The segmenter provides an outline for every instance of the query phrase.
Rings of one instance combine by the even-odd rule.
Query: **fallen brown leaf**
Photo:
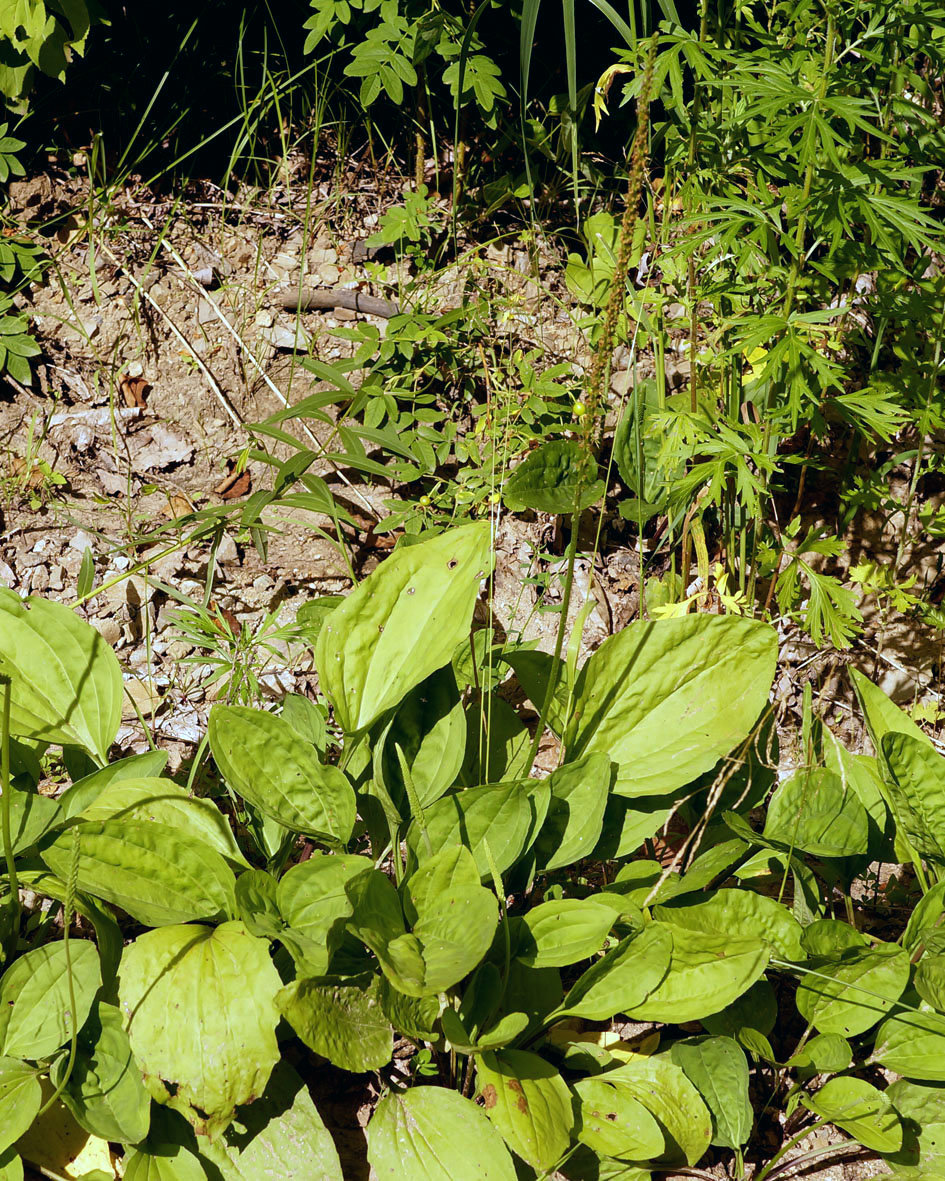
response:
[[[195,511],[195,507],[189,499],[181,493],[176,492],[168,494],[168,505],[164,514],[173,519],[184,517]]]
[[[228,472],[224,479],[213,489],[214,493],[226,500],[236,499],[248,494],[252,487],[252,481],[251,474],[248,469],[241,472],[237,472],[235,463],[231,460],[228,464]]]
[[[211,599],[210,607],[218,612],[225,622],[234,640],[240,636],[242,629],[242,624],[233,612],[229,609],[220,606]],[[217,629],[225,636],[226,632],[221,623],[216,622]]]
[[[144,409],[146,406],[147,398],[153,387],[142,377],[134,377],[124,374],[119,379],[119,389],[123,397],[126,407]]]

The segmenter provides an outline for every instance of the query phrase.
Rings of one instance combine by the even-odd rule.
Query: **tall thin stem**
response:
[[[0,825],[10,893],[8,908],[10,919],[10,941],[14,948],[18,934],[20,911],[19,886],[14,857],[11,827],[10,732],[11,698],[11,681],[9,676],[0,673],[0,684],[3,690],[2,718],[0,722],[0,791]]]

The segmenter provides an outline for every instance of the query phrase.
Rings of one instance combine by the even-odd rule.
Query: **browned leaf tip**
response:
[[[124,374],[119,378],[119,390],[122,395],[125,405],[130,408],[145,409],[147,398],[153,387],[142,377],[134,377]]]
[[[214,493],[220,496],[225,500],[232,500],[246,495],[251,491],[252,481],[251,474],[248,469],[241,472],[236,471],[235,461],[230,460],[227,464],[228,471],[224,479],[213,489]]]

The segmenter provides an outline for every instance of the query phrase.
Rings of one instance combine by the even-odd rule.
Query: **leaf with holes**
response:
[[[268,942],[249,935],[241,923],[227,922],[216,928],[193,924],[166,927],[143,934],[124,950],[119,979],[119,999],[133,1051],[156,1098],[185,1115],[199,1133],[214,1137],[230,1123],[237,1107],[262,1093],[279,1053],[274,1030],[280,1017],[274,999],[282,984],[271,959]]]

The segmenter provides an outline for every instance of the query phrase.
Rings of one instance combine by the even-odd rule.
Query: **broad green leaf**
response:
[[[185,1115],[199,1133],[215,1136],[231,1122],[236,1108],[262,1093],[279,1053],[274,1032],[279,1016],[274,999],[282,984],[270,958],[268,942],[249,935],[241,923],[229,921],[216,928],[199,925],[178,925],[147,932],[124,950],[119,981],[120,1002],[134,1053],[157,1098]]]
[[[412,997],[425,996],[425,966],[419,942],[406,928],[400,897],[392,882],[381,872],[373,869],[357,875],[344,884],[353,912],[348,924],[350,932],[364,943],[376,956],[385,975],[396,990]]]
[[[503,492],[506,505],[515,513],[527,509],[557,515],[562,515],[584,510],[597,501],[604,493],[604,484],[598,477],[597,466],[585,447],[573,440],[554,440],[543,444],[524,459],[504,483]]]
[[[334,705],[336,718],[348,734],[361,732],[438,669],[448,664],[457,645],[468,633],[480,584],[490,568],[490,530],[487,521],[452,530],[421,543],[397,549],[337,607],[323,624],[314,650],[321,689]]]
[[[141,1073],[132,1055],[130,1042],[124,1027],[120,1010],[114,1006],[100,1002],[79,1035],[75,1062],[61,1097],[80,1124],[92,1134],[105,1140],[139,1144],[146,1137],[149,1129],[151,1097],[142,1080]],[[52,1080],[59,1086],[68,1064],[67,1057],[60,1057]]]
[[[407,996],[393,987],[385,976],[380,977],[380,995],[383,1009],[391,1024],[398,1032],[416,1041],[435,1041],[438,1035],[435,1031],[440,1012],[440,1002],[438,997],[429,995],[421,998]]]
[[[73,833],[79,832],[79,889],[121,907],[136,920],[151,927],[198,919],[220,919],[233,912],[235,875],[220,853],[176,828],[144,821],[109,820],[82,823],[62,835],[42,852],[43,861],[63,880],[68,880],[73,856]]]
[[[641,1004],[625,1011],[629,1018],[679,1024],[715,1013],[733,1001],[760,978],[768,963],[770,948],[758,938],[725,936],[653,922],[653,926],[662,926],[671,932],[673,945],[671,967],[660,983]]]
[[[664,797],[654,796],[629,799],[611,793],[606,805],[601,836],[590,856],[600,860],[611,860],[623,858],[640,849],[644,841],[655,835],[672,815],[673,808]]]
[[[206,1181],[206,1175],[196,1156],[179,1146],[162,1146],[162,1151],[153,1153],[134,1147],[125,1159],[123,1181]]]
[[[909,981],[910,969],[908,953],[896,945],[879,944],[873,947],[850,949],[840,957],[811,963],[812,973],[804,976],[796,994],[796,1003],[801,1014],[821,1033],[833,1033],[848,1037],[864,1033],[888,1013],[904,991]]]
[[[564,738],[569,760],[598,751],[619,765],[615,792],[628,797],[667,795],[691,782],[748,736],[768,698],[777,656],[776,634],[770,626],[735,616],[692,615],[654,622],[637,621],[603,643],[586,662],[577,679],[573,714]]]
[[[664,1054],[650,1056],[634,1055],[629,1062],[601,1076],[614,1086],[624,1088],[646,1108],[659,1122],[664,1136],[664,1144],[659,1159],[669,1164],[694,1164],[704,1155],[712,1140],[712,1121],[709,1109],[682,1069]]]
[[[945,1082],[945,1016],[939,1014],[923,1003],[917,1010],[901,1008],[885,1019],[877,1031],[872,1060],[907,1078],[936,1082]]]
[[[851,754],[831,731],[824,726],[823,733],[823,749],[826,766],[841,778],[844,786],[852,789],[866,810],[874,826],[877,835],[885,834],[889,824],[890,813],[886,802],[883,782],[878,760],[872,756]]]
[[[0,1181],[24,1181],[24,1170],[21,1157],[11,1148],[6,1151],[0,1151]],[[105,1181],[112,1181],[108,1177]]]
[[[940,927],[945,911],[945,880],[930,887],[914,907],[911,913],[900,941],[909,952],[913,953],[926,942],[926,937]]]
[[[897,1113],[884,1092],[878,1090],[865,1080],[851,1077],[837,1077],[829,1080],[813,1095],[802,1095],[801,1101],[811,1111],[839,1127],[864,1146],[880,1153],[896,1153],[903,1145],[903,1128]]]
[[[476,967],[490,947],[498,920],[497,902],[493,893],[480,885],[479,874],[471,853],[461,845],[443,850],[427,861],[406,882],[403,904],[405,915],[419,944],[425,967],[424,992],[439,992],[453,986]]]
[[[561,899],[542,903],[531,908],[521,920],[521,931],[516,955],[524,963],[533,967],[562,967],[590,958],[599,952],[613,922],[612,912],[590,900]]]
[[[504,1050],[496,1053],[486,1052],[479,1057],[477,1065],[477,1088],[487,1115],[512,1151],[538,1171],[550,1170],[564,1154],[570,1144],[573,1115],[570,1091],[558,1071],[537,1054],[519,1050]]]
[[[673,940],[668,927],[651,922],[639,933],[626,938],[582,974],[569,991],[560,1008],[560,1014],[592,1020],[606,1020],[620,1013],[627,1012],[644,1002],[658,987],[668,973],[673,953]]]
[[[473,702],[465,713],[464,758],[460,774],[460,782],[470,787],[481,784],[499,783],[526,777],[529,769],[527,763],[531,742],[531,735],[514,708],[495,692],[490,692],[481,702]]]
[[[544,704],[554,659],[552,654],[538,650],[521,649],[501,652],[501,659],[514,670],[517,680],[537,711],[541,710]],[[558,659],[558,675],[552,700],[547,715],[547,725],[559,737],[566,727],[569,702],[568,678],[565,661]]]
[[[88,807],[109,784],[124,779],[158,778],[164,770],[167,762],[167,752],[155,750],[114,761],[75,782],[57,798],[66,818],[72,818]]]
[[[586,1146],[579,1145],[562,1167],[560,1174],[569,1181],[652,1181],[652,1173],[647,1169],[641,1168],[624,1160],[603,1157]]]
[[[368,1158],[379,1181],[408,1178],[412,1181],[516,1181],[515,1168],[502,1139],[480,1107],[455,1091],[436,1086],[416,1086],[404,1092],[390,1092],[380,1101],[367,1128]]]
[[[539,869],[547,871],[563,868],[591,854],[603,830],[604,817],[610,789],[612,764],[604,754],[592,754],[557,768],[548,778],[551,795],[549,810],[535,845],[536,862]]]
[[[485,849],[486,841],[499,874],[505,873],[523,853],[532,828],[533,810],[526,782],[517,781],[506,784],[470,788],[449,794],[424,810],[423,821],[433,854],[452,845],[463,844],[472,852],[481,880],[491,881],[491,868]],[[413,856],[422,862],[428,856],[426,840],[419,819],[414,819],[407,832],[407,846]]]
[[[945,1176],[945,1087],[899,1079],[886,1088],[885,1096],[905,1122],[905,1134],[901,1160],[907,1165],[924,1169],[933,1177]]]
[[[803,1047],[789,1059],[788,1065],[818,1073],[836,1074],[848,1069],[853,1062],[853,1052],[849,1041],[840,1035],[834,1034],[817,1034],[804,1043]]]
[[[326,744],[326,732],[325,717],[317,705],[308,698],[300,694],[292,693],[283,698],[280,715],[300,737],[314,746],[320,751],[324,751]]]
[[[884,736],[889,733],[902,733],[931,746],[928,737],[914,721],[888,698],[883,692],[856,669],[850,668],[849,673],[863,712],[871,740],[877,755],[882,758],[882,745]]]
[[[648,1160],[659,1156],[664,1152],[665,1138],[659,1122],[635,1096],[634,1089],[618,1082],[610,1083],[607,1072],[600,1076],[581,1079],[573,1086],[579,1101],[579,1124],[577,1135],[579,1140],[600,1155],[642,1160]]]
[[[749,1066],[743,1050],[732,1037],[709,1036],[675,1042],[669,1052],[672,1061],[682,1069],[709,1108],[713,1127],[712,1144],[736,1150],[746,1143],[751,1134],[754,1117],[749,1095]]]
[[[695,893],[703,893],[712,881],[729,876],[728,871],[748,853],[748,845],[738,837],[711,845],[696,857],[682,876],[673,874],[663,881],[649,902],[649,896],[642,900],[647,904],[663,903]],[[661,866],[660,879],[663,876]]]
[[[371,860],[364,857],[315,853],[311,858],[289,869],[278,883],[275,898],[279,914],[292,930],[290,950],[302,957],[309,975],[326,975],[331,956],[342,940],[346,921],[354,913],[344,885],[358,874],[374,868]]]
[[[243,869],[248,865],[236,841],[226,816],[209,800],[192,797],[185,788],[169,779],[153,778],[130,779],[124,778],[110,783],[97,794],[96,799],[79,813],[81,819],[87,821],[118,820],[160,824],[179,829],[222,855],[227,861]]]
[[[797,961],[804,960],[807,954],[801,942],[802,927],[787,908],[775,900],[746,889],[720,889],[699,902],[686,904],[659,905],[654,910],[654,916],[672,926],[739,938],[749,935],[759,939],[770,945],[780,958]]]
[[[71,1039],[73,1030],[81,1028],[89,1014],[95,994],[101,983],[100,963],[96,948],[89,941],[72,939],[68,951],[62,941],[44,945],[23,955],[8,968],[0,979],[0,1054],[13,1058],[41,1059],[49,1056]],[[70,960],[75,1006],[70,1001],[67,964]]]
[[[22,853],[35,844],[55,825],[64,818],[57,801],[41,795],[36,790],[20,790],[11,786],[10,791],[10,823],[13,854]]]
[[[855,793],[844,785],[840,777],[825,768],[806,768],[799,771],[790,779],[777,788],[769,803],[763,835],[771,841],[821,857],[839,858],[862,854],[867,851],[869,838],[868,815]]]
[[[381,753],[384,777],[388,790],[395,799],[407,800],[397,752],[399,746],[408,765],[413,786],[422,808],[426,808],[437,800],[455,783],[463,762],[466,732],[466,721],[452,668],[448,666],[435,672],[410,692],[397,710],[388,731]]]
[[[0,1158],[29,1128],[42,1105],[42,1089],[38,1076],[38,1069],[14,1058],[3,1056],[0,1060]]]
[[[927,952],[919,961],[916,967],[913,984],[920,997],[940,1012],[945,1012],[945,954],[940,953],[934,954]]]
[[[945,759],[927,742],[902,733],[889,732],[882,739],[882,750],[890,775],[887,783],[888,803],[898,831],[921,856],[941,865],[945,865]]]
[[[232,1129],[227,1134],[228,1148],[244,1181],[265,1181],[277,1178],[286,1181],[343,1181],[342,1169],[332,1137],[323,1122],[302,1080],[293,1068],[283,1060],[276,1065],[262,1096],[239,1112],[240,1130]]]
[[[762,977],[743,994],[717,1012],[699,1019],[709,1034],[734,1037],[744,1028],[753,1028],[764,1035],[770,1034],[774,1028],[778,1017],[778,1003],[773,989],[768,981]]]
[[[314,747],[299,736],[289,723],[271,713],[242,706],[218,705],[211,709],[208,732],[213,757],[230,787],[261,812],[291,830],[341,843],[347,842],[353,830],[356,813],[354,790],[343,772],[336,767],[321,762]]]
[[[340,1068],[356,1073],[376,1070],[390,1062],[393,1048],[393,1032],[380,1003],[378,978],[374,975],[367,981],[338,984],[323,984],[313,979],[296,980],[284,987],[275,997],[279,1010],[301,1039],[308,1047]]]
[[[11,704],[11,733],[15,736],[83,747],[100,763],[105,763],[121,722],[122,678],[115,654],[96,630],[63,604],[35,597],[24,600],[5,588],[0,588],[0,671],[12,677]]]
[[[242,920],[250,934],[271,939],[278,939],[285,926],[278,904],[277,892],[278,884],[275,878],[267,872],[255,869],[243,873],[237,878],[235,888],[236,915]]]

